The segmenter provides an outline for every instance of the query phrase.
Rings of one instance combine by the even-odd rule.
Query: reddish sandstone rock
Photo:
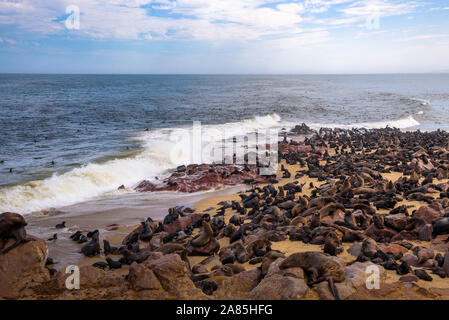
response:
[[[397,233],[396,231],[390,228],[386,227],[382,229],[376,228],[375,224],[371,224],[365,231],[365,235],[366,235],[377,241],[381,239],[387,238],[392,239]]]
[[[394,229],[398,231],[401,231],[405,229],[407,225],[407,222],[408,218],[405,214],[401,213],[402,214],[388,215],[384,216],[385,225]]]
[[[383,249],[381,250],[385,253],[389,253],[393,254],[393,256],[397,257],[401,257],[409,250],[404,247],[400,245],[396,244],[391,244],[389,245]]]
[[[47,256],[47,245],[44,240],[36,238],[36,240],[21,244],[17,247],[13,249],[6,254],[0,254],[0,298],[6,298],[10,299],[19,298],[31,294],[34,288],[50,279],[49,272],[44,266]],[[4,246],[11,246],[14,242],[11,238]],[[3,246],[2,240],[0,242]]]
[[[426,224],[419,230],[418,239],[422,241],[431,241],[432,239],[432,233],[433,229],[431,224]]]
[[[261,271],[257,268],[241,272],[236,275],[227,278],[223,280],[217,291],[214,292],[214,297],[218,299],[230,299],[232,300],[247,299],[252,289],[261,275]]]
[[[149,269],[142,264],[138,264],[134,262],[130,265],[129,269],[129,273],[127,278],[134,290],[140,291],[141,290],[163,290],[162,286],[153,271]]]
[[[208,256],[213,255],[220,250],[220,245],[218,241],[214,238],[212,238],[210,242],[206,245],[202,247],[195,247],[189,244],[186,249],[189,250],[189,255],[192,256]]]
[[[176,232],[180,230],[185,230],[189,224],[193,223],[193,215],[188,215],[190,216],[181,217],[177,219],[173,222],[169,224],[165,224],[163,227],[164,231],[168,233],[169,234]],[[201,215],[197,214],[197,217],[198,215],[201,219]]]
[[[201,264],[195,264],[192,268],[192,273],[196,274],[207,273],[208,271],[207,267],[205,265]]]
[[[151,262],[146,265],[153,271],[165,291],[178,299],[202,299],[207,298],[200,289],[196,288],[194,284],[191,280],[185,262],[183,262],[178,254],[168,254],[157,260]]]
[[[420,219],[424,221],[428,224],[431,224],[436,221],[440,219],[444,216],[444,211],[440,203],[436,202],[433,203],[427,206],[423,206],[418,209],[413,215],[414,218]]]
[[[412,241],[417,240],[417,235],[413,232],[404,230],[402,231],[391,238],[391,241],[394,242],[398,241],[407,240]]]
[[[304,280],[288,276],[283,276],[279,274],[275,274],[269,277],[265,277],[250,293],[249,298],[259,300],[292,300],[303,299],[309,289],[307,285]]]

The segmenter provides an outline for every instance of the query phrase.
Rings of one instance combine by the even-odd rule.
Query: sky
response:
[[[449,0],[408,1],[400,0],[319,0],[285,1],[263,0],[13,0],[0,0],[0,73],[90,73],[151,74],[299,74],[395,73],[449,72]]]

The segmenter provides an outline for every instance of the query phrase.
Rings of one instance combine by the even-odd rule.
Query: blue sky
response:
[[[449,72],[449,1],[357,0],[314,0],[292,1],[257,0],[79,0],[0,0],[0,72],[37,73],[251,73],[385,73],[408,72]],[[79,9],[79,29],[70,28],[73,17],[73,6]]]

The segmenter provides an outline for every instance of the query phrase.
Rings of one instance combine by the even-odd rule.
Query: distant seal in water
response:
[[[295,253],[286,258],[280,265],[280,269],[284,269],[294,267],[301,267],[308,275],[308,286],[324,281],[328,281],[329,287],[332,293],[337,300],[341,299],[335,286],[334,282],[343,282],[345,278],[343,267],[331,258],[331,257],[320,252],[298,252],[300,253]]]
[[[46,240],[48,241],[50,241],[48,242],[57,240],[57,233],[53,234],[54,235],[50,238]]]
[[[35,239],[26,237],[26,232],[25,227],[27,224],[24,218],[19,214],[8,212],[0,214],[0,240],[4,241],[3,248],[6,244],[6,241],[11,238],[16,240],[14,244],[7,248],[2,250],[2,254],[5,254],[19,245],[26,242],[30,241],[34,241]]]
[[[63,221],[62,223],[56,225],[55,228],[60,229],[67,227],[65,225],[65,223],[67,222]]]
[[[191,240],[190,244],[195,247],[201,247],[206,245],[210,242],[212,237],[213,237],[213,232],[212,228],[208,222],[204,221],[203,222],[203,230],[199,237],[196,238]]]
[[[71,238],[69,239],[72,239],[74,241],[78,241],[80,238],[82,234],[81,231],[77,230],[79,231],[77,231],[69,237]]]

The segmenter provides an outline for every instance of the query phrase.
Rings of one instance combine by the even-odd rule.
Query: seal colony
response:
[[[376,297],[376,291],[357,291],[365,288],[366,266],[377,266],[383,275],[381,281],[385,282],[385,277],[395,278],[397,283],[431,283],[435,278],[444,279],[445,287],[449,290],[449,258],[449,133],[441,131],[429,132],[405,132],[392,128],[365,130],[322,129],[314,132],[304,124],[296,127],[279,142],[279,170],[276,177],[260,177],[255,167],[204,164],[178,167],[173,174],[158,186],[143,180],[136,189],[141,192],[168,190],[190,192],[241,183],[250,185],[246,191],[217,202],[212,208],[202,210],[183,207],[169,208],[168,213],[162,221],[154,221],[150,218],[142,222],[115,247],[105,240],[101,249],[98,229],[85,234],[79,230],[70,237],[80,244],[80,252],[89,257],[106,258],[93,262],[93,267],[114,272],[130,271],[123,281],[135,281],[137,268],[147,267],[158,275],[157,262],[166,259],[177,259],[184,264],[185,274],[205,298],[238,298],[240,293],[232,297],[224,295],[235,278],[237,284],[251,277],[250,286],[239,289],[245,298],[321,299],[351,299]],[[8,223],[8,213],[3,213],[0,220],[0,232],[2,239],[13,238],[16,230],[24,227],[24,220],[15,224]],[[362,274],[363,281],[356,284],[354,273]],[[297,135],[308,135],[301,141]],[[117,256],[117,262],[109,255]]]

